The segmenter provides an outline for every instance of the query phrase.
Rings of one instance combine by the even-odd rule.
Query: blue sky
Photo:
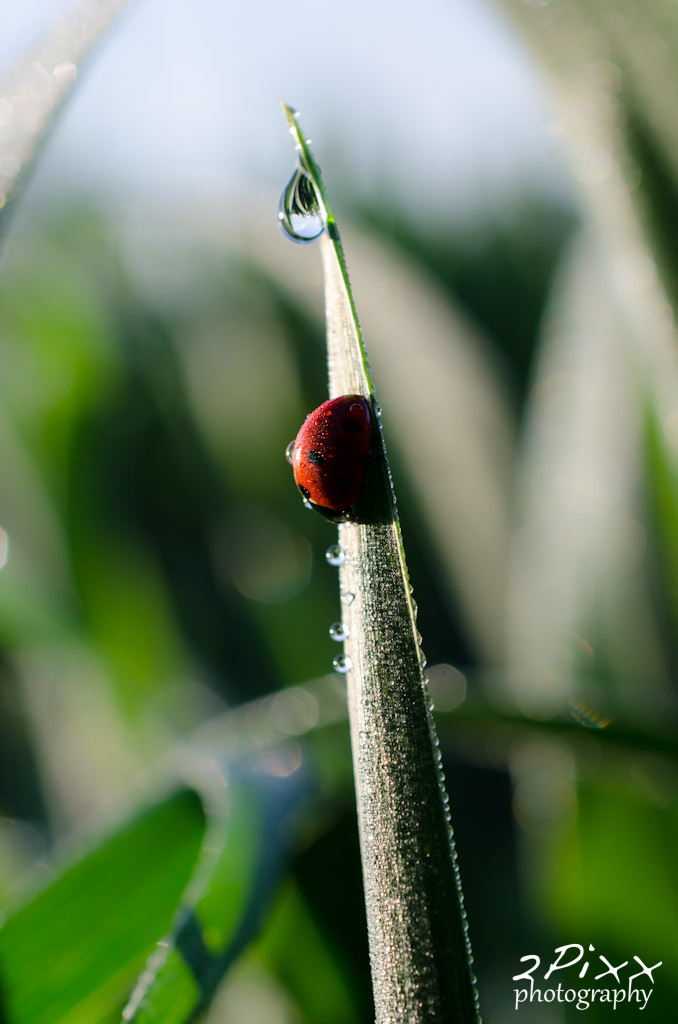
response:
[[[250,192],[279,191],[293,161],[279,102],[280,97],[298,107],[334,194],[343,188],[343,175],[350,174],[350,190],[369,197],[385,186],[414,206],[423,217],[434,219],[442,212],[482,206],[519,180],[529,189],[548,191],[558,188],[547,128],[551,116],[538,75],[501,15],[479,0],[393,0],[388,4],[363,0],[230,3],[214,0],[134,0],[79,81],[77,91],[50,142],[34,187],[45,193],[70,187],[166,199],[193,193],[200,196],[242,196]],[[45,28],[51,12],[64,6],[51,0],[24,0],[3,10],[0,69],[7,71]]]

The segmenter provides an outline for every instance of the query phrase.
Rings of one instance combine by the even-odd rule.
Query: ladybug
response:
[[[307,416],[294,441],[287,448],[287,457],[293,468],[296,484],[306,504],[332,522],[340,522],[352,519],[352,506],[360,494],[364,483],[369,457],[371,416],[369,402],[361,395],[345,395],[325,402]]]

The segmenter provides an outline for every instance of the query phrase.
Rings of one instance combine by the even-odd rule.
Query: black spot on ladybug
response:
[[[308,461],[314,465],[321,466],[325,462],[325,458],[318,450],[310,449],[307,454]]]
[[[298,488],[300,492],[304,498],[309,499],[310,497],[310,491],[305,487],[299,484]]]
[[[357,420],[350,418],[343,419],[342,428],[345,433],[355,434],[362,433],[362,425]]]
[[[339,487],[343,489],[351,486],[354,478],[353,475],[344,475],[338,477],[336,482]]]

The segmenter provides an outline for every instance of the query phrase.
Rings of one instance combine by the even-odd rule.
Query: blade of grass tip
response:
[[[366,905],[377,1024],[419,1024],[436,1019],[452,1024],[469,1024],[480,1020],[471,951],[436,735],[433,725],[422,656],[391,481],[369,369],[349,285],[345,259],[325,187],[293,108],[282,104],[298,154],[298,173],[311,181],[317,205],[308,212],[322,217],[326,230],[320,240],[325,286],[330,397],[360,393],[373,404],[372,458],[364,490],[356,506],[356,520],[339,525],[339,544],[327,557],[339,570],[340,591],[346,637],[342,667],[346,672]]]
[[[84,0],[73,6],[63,6],[52,20],[51,29],[10,78],[0,88],[0,233],[4,233],[17,195],[28,179],[36,156],[79,75],[85,57],[129,0]]]

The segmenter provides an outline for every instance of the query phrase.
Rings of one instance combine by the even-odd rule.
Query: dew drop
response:
[[[349,633],[348,627],[341,622],[337,621],[329,627],[329,634],[332,640],[339,642],[343,642],[348,637]]]
[[[347,656],[343,655],[339,655],[333,659],[332,665],[336,672],[342,674],[346,674],[352,667],[351,659]]]
[[[346,562],[346,555],[340,544],[335,544],[328,547],[325,553],[326,560],[332,567],[340,567]]]
[[[295,442],[293,439],[286,448],[285,453],[287,461],[291,464],[293,464],[293,454],[295,446]]]
[[[298,165],[280,196],[278,216],[283,231],[291,240],[301,244],[313,242],[325,231],[325,224],[311,178],[302,167]]]
[[[351,592],[343,592],[340,599],[343,604],[347,606],[352,604],[355,599],[355,594]]]
[[[76,80],[78,72],[77,65],[70,61],[61,61],[54,66],[53,70],[53,74],[56,79],[71,82]]]

